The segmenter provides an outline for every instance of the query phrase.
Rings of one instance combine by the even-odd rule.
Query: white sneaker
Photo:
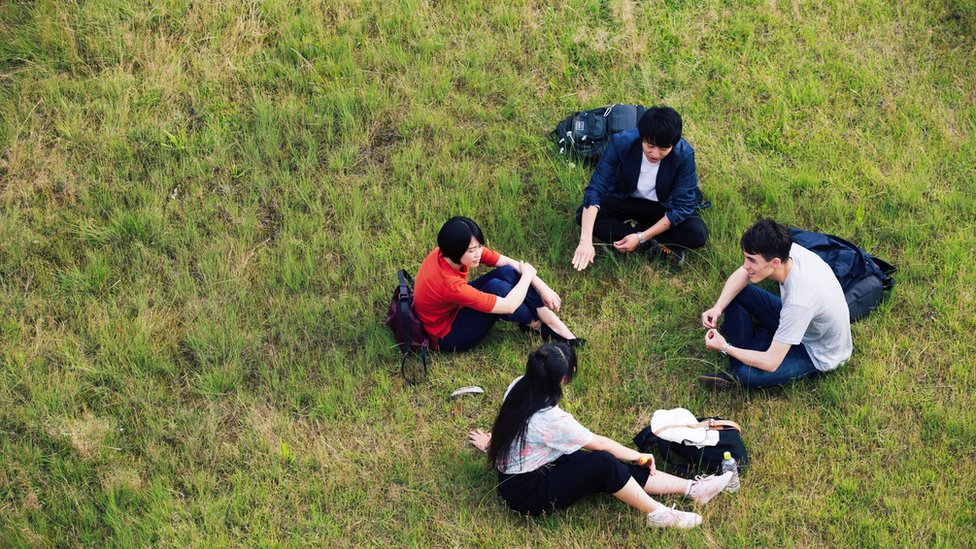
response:
[[[649,527],[675,527],[683,529],[693,529],[702,522],[702,518],[698,513],[679,511],[675,509],[662,506],[656,511],[647,514],[648,522]]]
[[[722,492],[729,483],[733,476],[733,472],[729,471],[719,476],[710,475],[705,477],[699,476],[694,479],[688,494],[688,497],[692,498],[697,504],[705,504],[712,500],[715,496]]]

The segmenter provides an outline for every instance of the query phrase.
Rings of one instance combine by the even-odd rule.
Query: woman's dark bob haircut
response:
[[[457,216],[447,220],[440,230],[437,237],[437,243],[442,254],[453,262],[458,263],[470,245],[471,238],[474,237],[477,242],[484,246],[485,241],[482,231],[478,224],[469,218],[462,216]]]

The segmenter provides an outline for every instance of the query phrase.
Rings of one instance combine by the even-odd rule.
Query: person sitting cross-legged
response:
[[[577,372],[577,359],[574,350],[563,343],[545,345],[530,353],[524,375],[517,378],[509,385],[491,433],[476,430],[469,432],[469,441],[477,448],[487,453],[489,463],[498,471],[497,492],[511,509],[527,515],[537,515],[565,508],[587,495],[605,492],[646,515],[650,527],[695,528],[703,519],[696,513],[679,511],[658,502],[649,495],[666,494],[683,495],[700,504],[706,503],[722,492],[732,478],[732,472],[689,480],[655,470],[654,455],[637,452],[605,437],[594,434],[559,407],[564,385],[571,383]]]
[[[745,262],[727,280],[716,303],[701,315],[702,326],[706,329],[705,344],[708,349],[728,357],[728,371],[701,376],[700,383],[710,387],[727,387],[737,383],[750,389],[782,385],[797,379],[811,377],[833,370],[848,360],[853,350],[848,306],[842,288],[830,267],[816,254],[793,242],[788,228],[770,219],[761,219],[746,231],[740,240]],[[780,284],[780,297],[753,285],[768,278]],[[717,322],[724,313],[723,336],[717,329]]]
[[[671,107],[657,106],[647,109],[638,122],[638,128],[613,134],[583,194],[583,203],[576,212],[576,219],[581,227],[580,239],[572,259],[573,266],[581,272],[595,260],[594,237],[613,246],[617,253],[643,252],[650,258],[666,258],[673,266],[683,263],[686,250],[704,247],[708,236],[708,228],[697,211],[702,198],[698,183],[694,150],[682,136],[682,121],[680,115]]]

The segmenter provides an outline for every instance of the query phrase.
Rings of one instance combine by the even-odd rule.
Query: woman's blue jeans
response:
[[[444,351],[464,351],[473,347],[487,336],[494,324],[500,319],[521,324],[527,324],[539,318],[535,310],[543,306],[541,295],[534,288],[530,286],[524,301],[513,313],[502,315],[481,312],[468,308],[463,308],[454,320],[448,333],[438,341],[438,349]],[[521,274],[512,267],[506,266],[495,269],[470,282],[471,286],[483,292],[489,293],[503,298],[511,291],[521,278]]]

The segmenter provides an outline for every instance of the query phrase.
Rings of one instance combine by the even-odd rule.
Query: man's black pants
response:
[[[630,234],[648,229],[662,218],[667,210],[660,203],[640,198],[630,197],[619,199],[607,196],[602,199],[594,226],[593,236],[601,241],[612,243]],[[662,244],[678,248],[691,249],[701,248],[705,245],[709,232],[707,226],[697,212],[679,224],[656,236],[655,240]],[[581,224],[583,206],[577,210],[576,221]],[[636,228],[623,221],[634,220],[637,224]]]

